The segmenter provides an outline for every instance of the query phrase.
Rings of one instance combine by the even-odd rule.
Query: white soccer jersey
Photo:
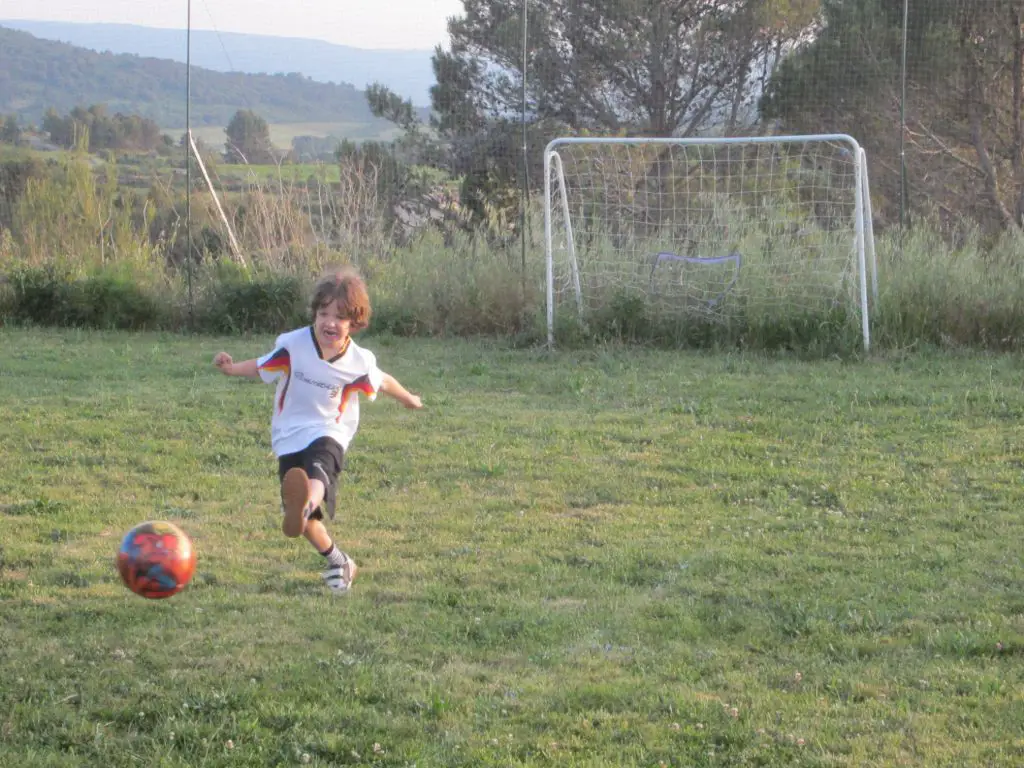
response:
[[[300,451],[317,438],[330,436],[346,450],[359,427],[359,391],[373,401],[381,386],[383,375],[377,366],[374,354],[351,341],[346,351],[340,357],[330,360],[323,359],[311,327],[307,326],[278,336],[272,352],[258,359],[258,372],[265,382],[277,382],[271,426],[272,447],[277,457]]]

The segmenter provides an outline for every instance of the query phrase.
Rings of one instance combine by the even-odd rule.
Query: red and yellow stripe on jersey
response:
[[[364,375],[343,387],[339,407],[338,421],[344,412],[347,404],[351,397],[357,397],[360,391],[367,396],[372,396],[376,393],[373,388],[368,375]]]
[[[283,409],[284,402],[290,381],[291,363],[290,358],[290,354],[286,348],[279,348],[273,352],[259,370],[271,373],[277,373],[285,376],[285,382],[281,389],[280,396],[278,400],[278,410]]]

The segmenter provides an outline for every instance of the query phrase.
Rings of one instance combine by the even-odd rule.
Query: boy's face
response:
[[[351,322],[349,318],[343,315],[338,301],[335,300],[318,308],[314,321],[314,334],[325,358],[329,358],[339,353],[344,349],[349,337]]]

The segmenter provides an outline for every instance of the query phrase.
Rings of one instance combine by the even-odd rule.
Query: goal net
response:
[[[554,342],[555,312],[572,311],[583,323],[605,311],[634,307],[653,323],[767,323],[832,319],[856,324],[869,348],[869,292],[877,296],[877,276],[865,155],[858,143],[847,134],[729,138],[559,138],[545,148],[545,233],[547,272],[547,317],[549,344]]]

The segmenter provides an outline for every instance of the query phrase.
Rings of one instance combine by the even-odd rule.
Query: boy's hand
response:
[[[423,408],[422,403],[420,396],[416,395],[410,393],[408,399],[403,402],[406,408],[411,409],[419,409]]]
[[[213,364],[225,374],[229,374],[233,363],[232,357],[227,353],[222,351],[216,354],[213,360]]]

